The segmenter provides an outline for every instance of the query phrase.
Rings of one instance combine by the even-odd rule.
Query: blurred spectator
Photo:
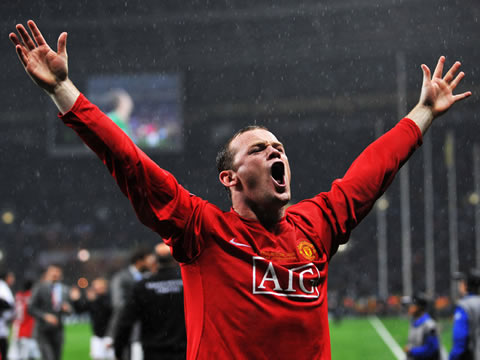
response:
[[[28,313],[27,308],[32,292],[33,281],[29,279],[26,279],[23,284],[22,289],[15,294],[15,317],[12,328],[12,341],[8,351],[8,360],[21,360],[40,359],[40,352],[36,341],[33,337],[34,318]]]
[[[476,269],[471,269],[468,274],[456,274],[454,275],[458,282],[458,290],[461,297],[455,309],[453,325],[453,346],[449,358],[450,360],[471,359],[480,359],[480,298],[479,294],[480,286],[480,271]]]
[[[107,336],[107,329],[112,313],[112,307],[110,295],[108,289],[108,281],[104,278],[100,277],[93,280],[91,286],[86,291],[86,297],[82,296],[81,292],[77,287],[73,287],[70,292],[70,297],[75,310],[78,312],[89,312],[93,334],[90,341],[90,355],[93,360],[106,360],[113,359],[114,355],[112,346],[112,338]]]
[[[339,323],[342,319],[344,312],[342,304],[342,298],[340,292],[335,290],[328,293],[328,304],[329,316],[333,319],[335,323]]]
[[[113,110],[108,113],[108,115],[129,137],[131,134],[131,130],[129,125],[131,113],[132,113],[134,105],[133,100],[126,90],[122,89],[114,89],[106,95],[111,98],[111,102],[113,105]]]
[[[111,293],[113,312],[108,329],[108,335],[112,337],[116,332],[120,314],[127,300],[130,296],[135,283],[143,279],[149,272],[153,262],[155,261],[155,256],[152,250],[143,247],[135,250],[132,254],[130,260],[130,265],[126,268],[121,270],[114,275],[111,282]],[[134,360],[141,359],[141,346],[139,343],[139,326],[133,328],[130,340],[131,347],[130,351],[124,351],[124,359],[130,359]]]
[[[63,318],[66,313],[70,313],[72,308],[69,302],[69,291],[68,287],[61,283],[63,276],[63,271],[60,265],[52,264],[48,266],[43,278],[33,289],[28,307],[28,311],[35,319],[34,336],[36,339],[42,356],[42,360],[57,360],[61,359],[64,337],[63,330]]]
[[[407,355],[407,360],[413,360],[417,359],[428,360],[440,360],[440,348],[437,330],[437,325],[427,311],[429,300],[424,294],[418,294],[409,299],[408,300],[408,312],[412,319],[411,322],[408,337],[408,342],[405,347],[405,351]]]
[[[122,312],[115,336],[114,343],[116,357],[120,359],[128,341],[129,335],[134,324],[140,320],[141,334],[141,342],[145,360],[153,360],[160,359],[175,360],[186,359],[186,338],[183,297],[183,284],[180,269],[178,265],[171,256],[167,246],[165,244],[166,251],[156,248],[157,253],[163,254],[154,264],[153,275],[135,284],[131,296]]]
[[[12,292],[10,288],[13,285],[14,279],[13,273],[2,270],[0,273],[0,359],[6,359],[7,352],[8,346],[9,326],[12,319],[14,315],[14,298]]]

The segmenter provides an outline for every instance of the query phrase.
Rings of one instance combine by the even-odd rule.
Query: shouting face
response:
[[[241,133],[230,142],[230,150],[233,155],[233,161],[232,168],[229,172],[227,179],[232,192],[232,198],[235,207],[236,200],[252,209],[264,211],[277,211],[290,201],[290,169],[287,157],[283,146],[272,133],[264,129],[259,128]]]

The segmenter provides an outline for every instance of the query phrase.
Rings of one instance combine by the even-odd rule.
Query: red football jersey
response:
[[[327,306],[327,278],[329,261],[340,244],[348,240],[350,232],[369,211],[378,197],[385,191],[400,167],[421,143],[421,132],[412,120],[404,119],[393,129],[369,146],[355,161],[342,179],[334,181],[330,190],[288,208],[284,218],[269,232],[259,222],[240,217],[234,210],[227,212],[191,194],[178,184],[174,177],[151,160],[109,119],[81,95],[71,110],[61,118],[80,135],[86,144],[93,149],[107,166],[125,195],[129,198],[140,220],[162,236],[171,249],[174,257],[181,263],[184,283],[187,336],[187,358],[193,359],[330,359],[330,345]]]
[[[15,298],[15,309],[16,307],[15,318],[12,326],[14,336],[17,338],[26,337],[31,339],[34,325],[34,318],[28,313],[27,309],[29,300],[31,296],[31,290],[26,291],[20,291],[16,293]]]

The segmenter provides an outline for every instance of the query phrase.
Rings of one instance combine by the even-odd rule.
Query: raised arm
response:
[[[364,150],[351,166],[343,178],[334,183],[328,197],[341,228],[341,232],[348,234],[350,229],[357,225],[359,221],[365,217],[372,207],[374,203],[386,190],[393,180],[398,171],[422,141],[422,137],[435,119],[447,111],[457,102],[471,95],[469,91],[454,96],[453,92],[464,76],[463,72],[457,73],[461,64],[457,60],[442,78],[445,57],[441,56],[438,62],[432,77],[427,65],[421,65],[423,72],[423,82],[419,102],[405,118],[391,130],[378,139]]]
[[[312,199],[298,204],[305,209],[300,214],[307,213],[311,216],[326,217],[332,231],[332,242],[326,236],[324,246],[331,254],[335,252],[337,245],[347,240],[352,229],[368,214],[375,202],[386,190],[401,167],[421,144],[423,134],[428,130],[434,119],[446,112],[455,103],[471,95],[469,91],[454,96],[453,92],[464,76],[463,72],[457,73],[461,64],[457,61],[442,78],[445,57],[441,56],[432,77],[429,69],[426,65],[422,65],[423,75],[423,82],[419,102],[406,117],[399,122],[395,127],[371,144],[360,154],[350,167],[342,179],[335,180],[329,192],[321,193]],[[287,211],[296,212],[296,207],[292,206]]]
[[[181,186],[171,174],[162,169],[137,147],[129,137],[110,119],[82,95],[69,79],[66,45],[67,33],[62,33],[58,39],[58,48],[57,53],[49,47],[35,23],[31,19],[28,23],[31,35],[23,25],[16,26],[19,35],[12,33],[8,35],[15,46],[17,54],[25,70],[32,80],[52,98],[62,115],[62,119],[66,125],[74,130],[81,138],[98,156],[107,167],[122,191],[130,200],[141,222],[161,235],[169,245],[173,246],[173,254],[178,261],[188,261],[201,251],[199,242],[192,237],[191,242],[183,241],[183,235],[191,215],[203,200],[193,196]]]
[[[15,46],[17,54],[26,72],[36,84],[46,91],[55,103],[61,113],[66,113],[73,105],[80,94],[79,90],[73,84],[68,77],[68,66],[66,46],[67,38],[67,32],[61,33],[58,39],[57,53],[49,47],[34,21],[30,20],[27,23],[33,36],[31,36],[22,24],[18,24],[16,28],[19,34],[20,38],[14,33],[10,33],[9,37]]]

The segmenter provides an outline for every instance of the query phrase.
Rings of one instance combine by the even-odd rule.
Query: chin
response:
[[[286,193],[282,194],[277,194],[275,197],[273,202],[274,202],[276,206],[280,207],[284,207],[285,206],[290,202],[291,198],[290,194]]]

